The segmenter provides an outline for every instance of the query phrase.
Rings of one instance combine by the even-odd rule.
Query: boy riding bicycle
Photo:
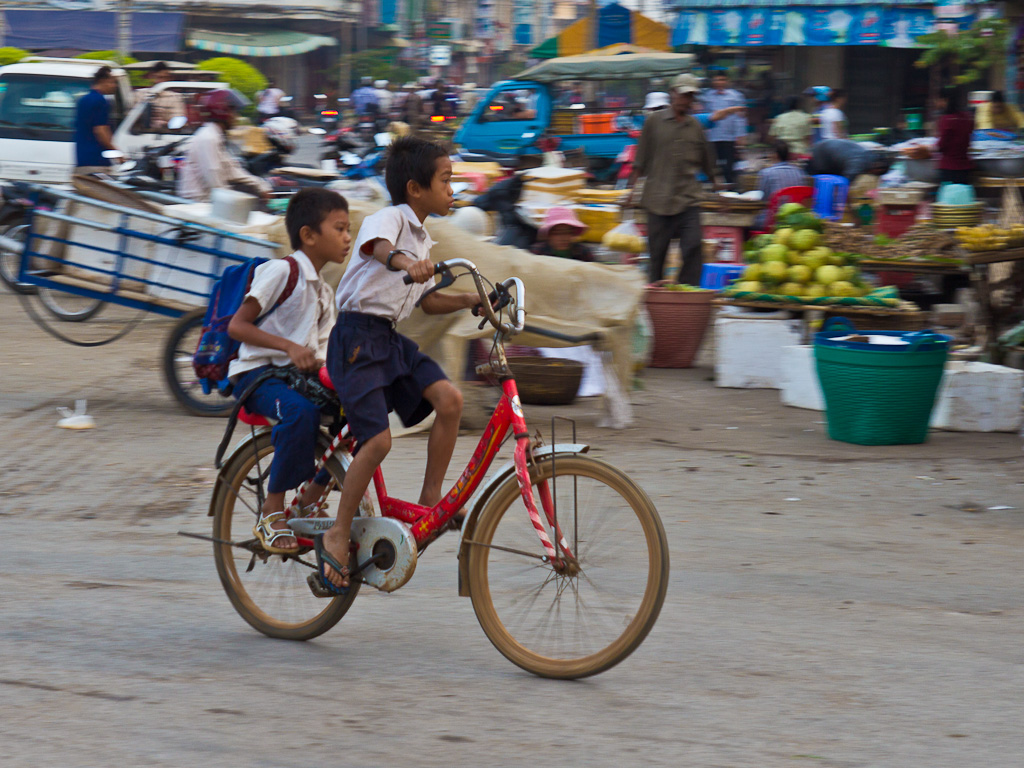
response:
[[[238,356],[230,365],[229,372],[235,394],[240,397],[259,377],[273,366],[295,365],[300,371],[317,372],[326,357],[328,340],[336,315],[332,291],[319,274],[327,263],[343,263],[348,254],[351,242],[347,201],[338,193],[320,188],[307,188],[297,193],[288,204],[285,221],[297,270],[285,259],[274,259],[256,267],[246,298],[229,323],[228,333],[241,343]],[[267,378],[248,395],[245,405],[248,411],[277,421],[272,434],[274,450],[265,501],[253,532],[267,552],[285,554],[296,552],[299,545],[284,518],[285,492],[298,487],[314,476],[316,439],[320,429],[319,408],[278,378]],[[330,477],[322,470],[307,488],[301,501],[304,507],[319,500]],[[295,281],[290,293],[286,293],[291,281]]]
[[[393,204],[363,220],[356,242],[356,249],[337,290],[338,321],[330,337],[327,353],[327,367],[359,449],[346,473],[336,524],[326,533],[315,538],[318,567],[326,589],[343,595],[348,589],[350,528],[354,515],[374,473],[391,449],[388,411],[395,410],[407,427],[420,422],[433,410],[436,414],[429,438],[427,464],[418,504],[429,507],[440,501],[443,481],[456,444],[463,398],[435,361],[424,355],[413,341],[395,331],[394,325],[410,315],[418,300],[427,314],[446,314],[478,305],[478,294],[424,294],[432,287],[435,271],[429,255],[433,242],[423,225],[429,214],[447,215],[453,201],[451,185],[452,166],[446,150],[438,144],[414,138],[399,138],[390,146],[384,178]],[[405,273],[413,280],[412,286],[404,283]]]

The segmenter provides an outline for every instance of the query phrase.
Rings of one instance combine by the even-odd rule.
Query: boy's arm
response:
[[[464,309],[470,309],[481,303],[477,294],[464,293],[452,294],[432,293],[422,300],[420,306],[426,314],[434,315],[452,313]]]
[[[416,283],[423,283],[433,278],[434,274],[434,264],[429,258],[418,260],[404,252],[399,252],[391,259],[391,266],[396,269],[406,271]],[[375,260],[386,265],[388,256],[396,247],[389,241],[381,238],[374,241],[372,255]]]
[[[274,335],[260,329],[254,322],[259,318],[261,310],[259,302],[251,296],[246,298],[241,306],[232,317],[228,327],[228,334],[235,340],[255,346],[277,350],[286,353],[294,364],[302,371],[316,371],[320,365],[313,351],[282,337]]]

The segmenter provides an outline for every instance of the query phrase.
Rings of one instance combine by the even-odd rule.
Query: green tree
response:
[[[219,72],[222,76],[222,80],[251,99],[255,99],[256,93],[267,87],[267,79],[259,70],[243,60],[231,57],[215,57],[198,63],[197,68],[201,70]]]
[[[370,49],[351,56],[351,71],[353,82],[357,83],[361,77],[369,77],[375,80],[380,79],[385,79],[399,84],[416,79],[417,74],[414,70],[396,63],[397,55],[397,50],[392,48]]]
[[[18,62],[25,57],[30,55],[29,51],[14,47],[0,47],[0,66],[4,66]]]
[[[969,29],[953,34],[940,30],[919,37],[918,42],[927,47],[915,63],[920,69],[936,65],[948,66],[956,83],[962,85],[971,84],[985,79],[993,66],[1005,60],[1009,26],[1003,18],[991,17],[977,20]]]

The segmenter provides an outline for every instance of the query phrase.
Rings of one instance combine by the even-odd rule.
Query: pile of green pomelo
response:
[[[812,298],[829,297],[860,297],[873,290],[862,279],[853,257],[849,254],[836,253],[821,244],[823,226],[822,221],[803,206],[795,203],[789,203],[780,207],[776,219],[776,228],[773,234],[758,235],[745,246],[745,259],[748,265],[742,275],[730,288],[736,291]]]

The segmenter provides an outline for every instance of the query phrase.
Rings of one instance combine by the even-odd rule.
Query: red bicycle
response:
[[[500,382],[502,395],[472,457],[453,488],[432,509],[390,497],[380,468],[352,526],[353,584],[347,595],[337,596],[323,591],[312,555],[312,536],[333,524],[333,518],[300,516],[299,487],[287,515],[301,548],[292,555],[266,553],[250,532],[264,498],[272,445],[269,425],[250,418],[250,433],[236,447],[219,472],[212,500],[214,554],[219,575],[232,605],[251,626],[272,637],[302,640],[313,638],[333,627],[349,610],[363,583],[389,593],[408,583],[425,548],[444,532],[460,509],[467,509],[458,556],[459,595],[470,597],[483,630],[498,650],[515,664],[539,676],[575,679],[608,670],[635,650],[653,627],[665,598],[669,573],[669,553],[664,527],[650,498],[622,471],[587,455],[588,446],[576,442],[543,446],[531,438],[503,344],[525,327],[525,292],[518,277],[491,287],[470,261],[458,258],[438,265],[438,289],[454,282],[453,268],[472,276],[481,298],[484,320],[496,329],[491,359],[476,370]],[[343,485],[354,444],[341,416],[321,432],[319,468],[326,466],[332,479],[317,505],[322,510]],[[508,436],[514,440],[514,458],[484,481],[488,471]]]

